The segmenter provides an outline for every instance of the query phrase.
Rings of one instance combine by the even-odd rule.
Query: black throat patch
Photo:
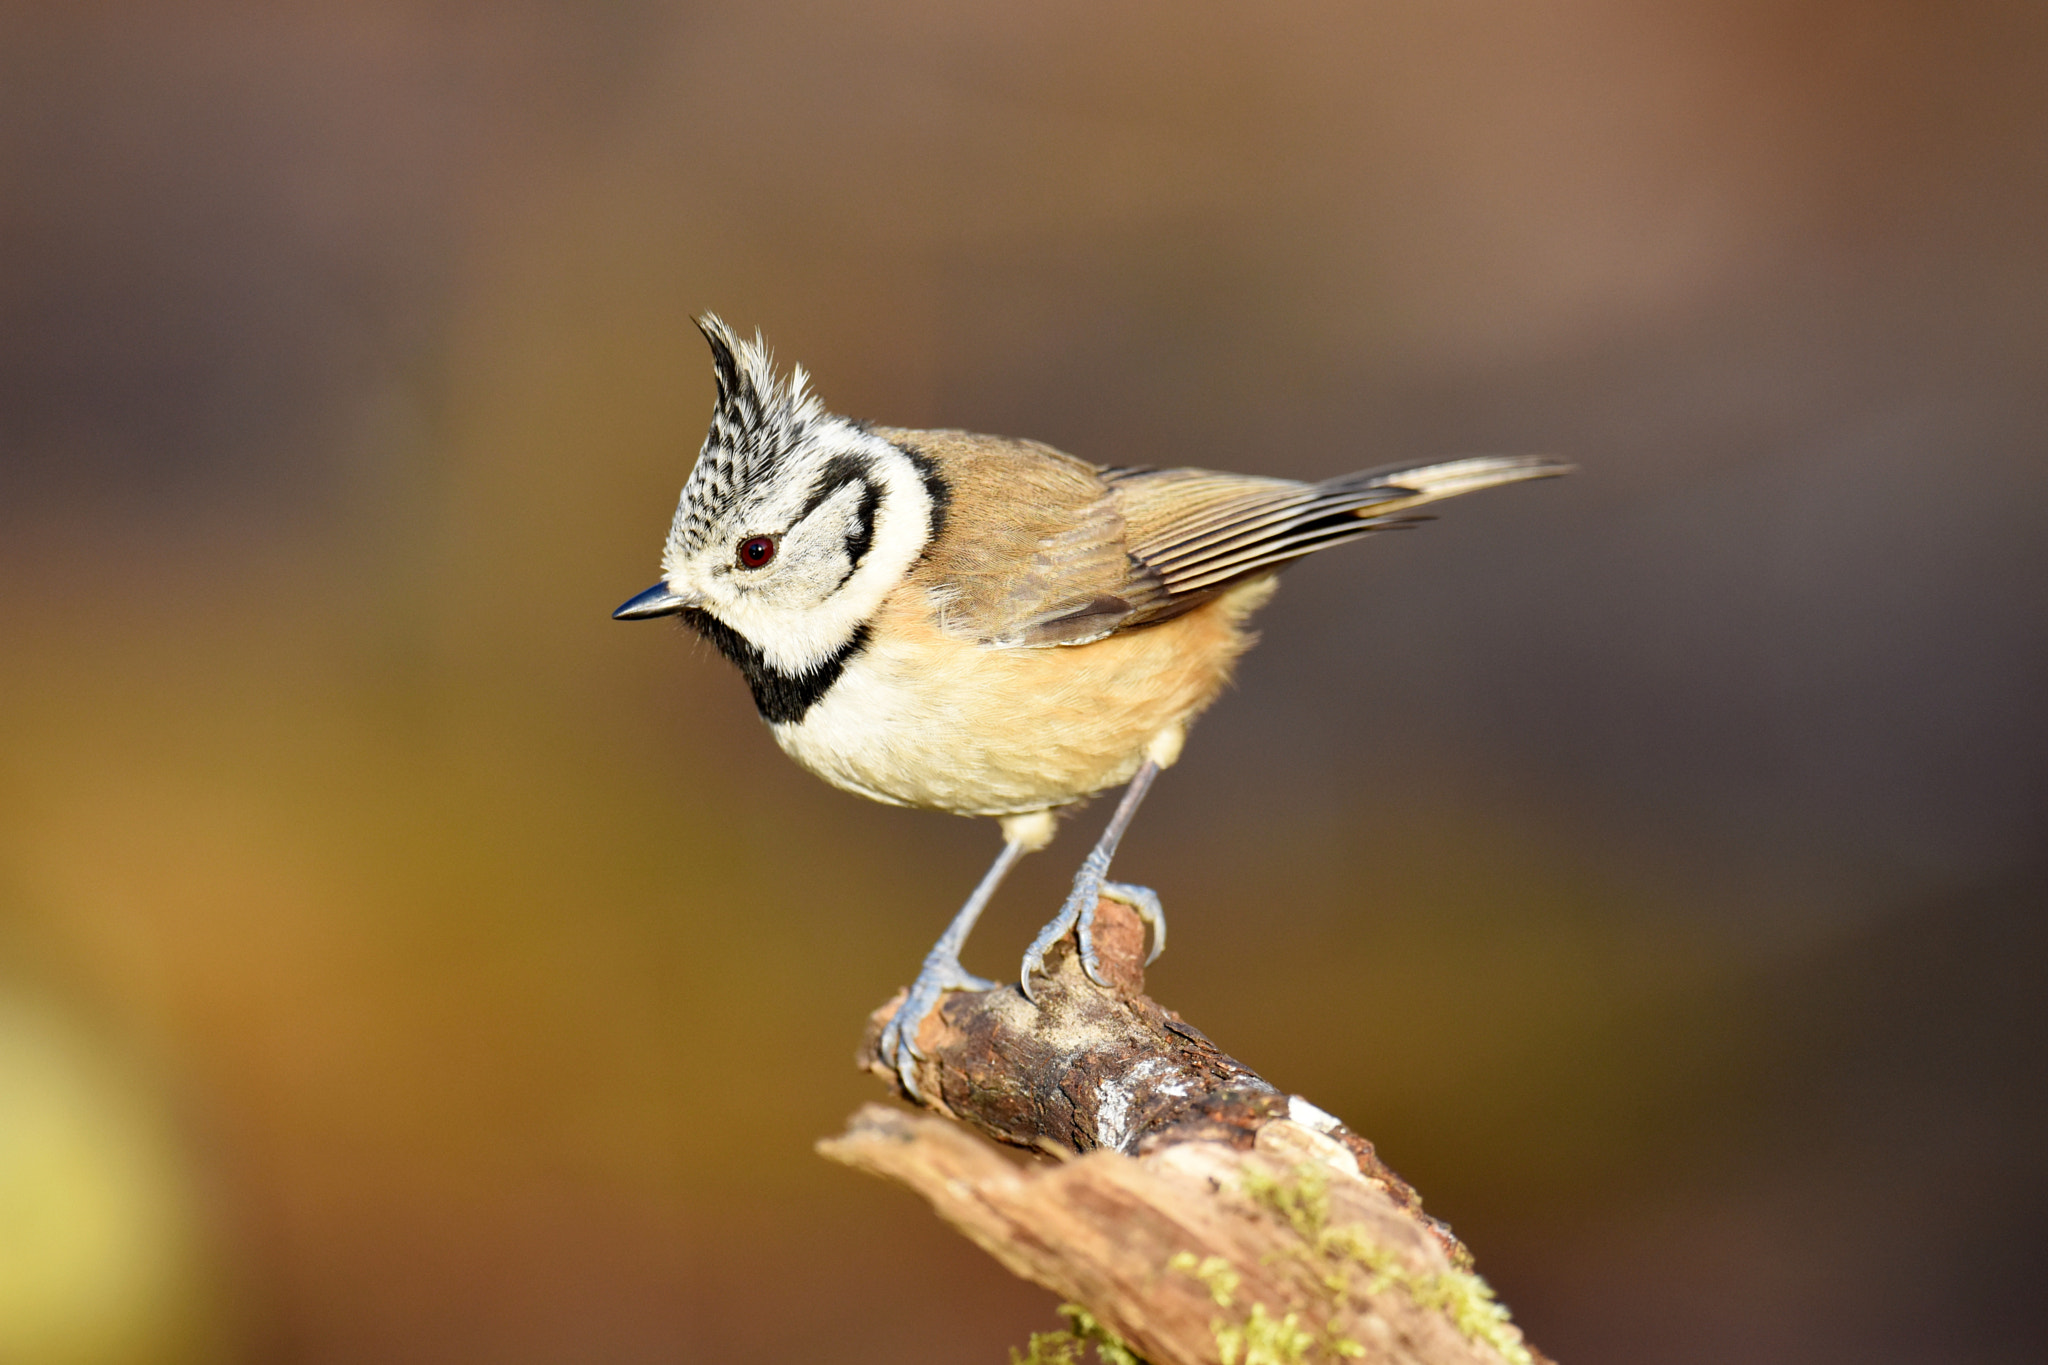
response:
[[[845,644],[813,669],[802,673],[786,673],[768,664],[761,650],[743,635],[700,608],[687,608],[677,615],[721,652],[745,677],[762,718],[770,724],[796,724],[837,683],[847,663],[864,649],[870,635],[866,622],[859,625]]]

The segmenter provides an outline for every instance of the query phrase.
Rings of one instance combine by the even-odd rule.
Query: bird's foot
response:
[[[906,1092],[914,1099],[924,1100],[914,1077],[915,1063],[924,1056],[915,1039],[924,1020],[937,1006],[943,994],[949,991],[985,991],[997,988],[999,983],[967,973],[956,955],[935,949],[927,958],[905,996],[904,1001],[882,1031],[877,1047],[879,1057],[894,1069]]]
[[[1044,972],[1045,958],[1051,947],[1075,927],[1086,914],[1091,928],[1094,910],[1104,884],[1103,872],[1085,864],[1075,879],[1072,890],[1054,917],[1041,929],[1024,954],[1020,971],[1020,986],[1026,997],[1036,1003],[1032,982],[1033,975]],[[1083,940],[1092,950],[1092,934],[1083,930]],[[1091,978],[1097,974],[1090,969]]]
[[[1093,926],[1099,901],[1105,898],[1130,906],[1151,930],[1152,948],[1146,959],[1147,966],[1163,951],[1167,927],[1158,895],[1147,887],[1103,881],[1101,874],[1084,867],[1066,901],[1052,920],[1042,928],[1024,955],[1019,981],[1026,997],[1035,1001],[1031,977],[1044,971],[1045,956],[1054,944],[1071,931],[1076,934],[1081,965],[1091,981],[1100,986],[1108,987],[1093,940]]]

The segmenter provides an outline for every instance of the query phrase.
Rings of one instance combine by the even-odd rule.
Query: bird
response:
[[[1252,638],[1246,621],[1274,592],[1279,571],[1307,554],[1419,521],[1415,507],[1501,484],[1560,475],[1571,466],[1543,456],[1485,456],[1381,467],[1315,482],[1196,469],[1097,465],[1033,440],[878,425],[827,412],[801,365],[783,375],[760,332],[745,340],[712,312],[696,319],[710,350],[717,391],[708,430],[663,544],[660,581],[614,610],[616,620],[677,616],[740,670],[775,741],[796,763],[835,786],[881,802],[998,820],[1002,850],[934,945],[879,1040],[879,1053],[914,1098],[919,1027],[947,992],[997,989],[962,966],[961,953],[974,924],[1018,858],[1049,843],[1061,813],[1118,786],[1122,796],[1059,909],[1026,949],[1017,984],[1029,999],[1050,947],[1071,931],[1087,975],[1103,983],[1091,929],[1100,898],[1128,903],[1150,929],[1150,962],[1165,946],[1165,916],[1152,890],[1107,879],[1116,848],[1158,774],[1178,759],[1190,724],[1217,696]]]

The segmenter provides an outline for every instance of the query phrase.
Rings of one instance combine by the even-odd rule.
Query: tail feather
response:
[[[1134,530],[1125,548],[1156,579],[1160,600],[1134,613],[1135,624],[1170,618],[1238,581],[1332,546],[1427,519],[1411,513],[1418,506],[1496,485],[1566,474],[1571,465],[1539,456],[1486,456],[1423,464],[1386,466],[1312,484],[1190,470],[1113,470],[1113,483],[1123,498],[1127,525]]]
[[[1570,463],[1542,456],[1481,456],[1434,463],[1383,467],[1328,480],[1317,487],[1334,492],[1381,489],[1393,495],[1358,507],[1357,514],[1362,517],[1373,517],[1507,483],[1560,476],[1574,471]]]

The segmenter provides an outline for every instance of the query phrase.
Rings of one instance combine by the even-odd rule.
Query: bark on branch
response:
[[[1363,1138],[1302,1098],[1281,1093],[1142,992],[1143,926],[1125,905],[1102,902],[1094,936],[1109,987],[1096,986],[1080,968],[1071,937],[1055,949],[1035,1005],[1014,988],[948,995],[920,1032],[919,1102],[907,1095],[874,1049],[896,999],[872,1015],[860,1062],[900,1095],[966,1127],[873,1104],[854,1115],[845,1134],[818,1144],[827,1158],[902,1182],[931,1202],[938,1214],[1016,1273],[1085,1308],[1087,1334],[1155,1365],[1291,1365],[1348,1359],[1415,1365],[1494,1365],[1540,1361],[1471,1269],[1470,1256]],[[985,1139],[1057,1158],[1055,1163],[1018,1161]]]

